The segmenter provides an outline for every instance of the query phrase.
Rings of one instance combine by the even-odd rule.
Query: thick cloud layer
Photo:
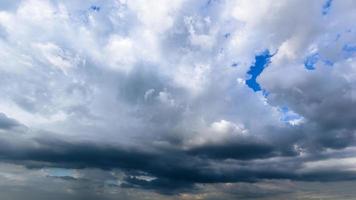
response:
[[[68,199],[92,198],[97,199],[140,199],[136,194],[144,194],[153,199],[167,198],[188,199],[216,199],[218,194],[225,199],[284,198],[286,194],[299,196],[296,191],[306,192],[301,186],[310,184],[314,188],[322,187],[313,181],[333,183],[337,181],[346,185],[355,180],[356,86],[356,40],[355,33],[356,5],[354,1],[295,0],[278,2],[238,0],[234,1],[214,0],[187,1],[183,0],[165,1],[118,0],[114,1],[22,0],[0,2],[0,160],[6,182],[0,185],[0,196],[9,199],[21,199],[23,193],[5,192],[7,187],[30,192],[33,199],[46,199],[50,196]],[[324,198],[340,198],[337,192]],[[25,178],[21,180],[15,173],[22,173]],[[52,180],[57,180],[59,184],[46,184]],[[48,191],[41,191],[43,185],[48,185]]]

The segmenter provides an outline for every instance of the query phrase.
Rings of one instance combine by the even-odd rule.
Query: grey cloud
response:
[[[296,186],[281,186],[285,183],[297,184],[302,181],[312,184],[319,181],[323,183],[356,179],[353,166],[356,127],[355,92],[356,74],[353,52],[340,52],[345,45],[355,43],[354,28],[355,9],[353,0],[334,1],[327,15],[322,15],[323,0],[311,1],[305,0],[273,3],[262,0],[253,3],[243,0],[155,1],[149,4],[139,1],[49,1],[32,0],[28,1],[4,1],[0,3],[0,135],[0,162],[26,167],[0,175],[8,181],[0,183],[0,199],[20,199],[30,190],[30,199],[47,199],[52,195],[59,199],[140,199],[139,194],[148,195],[150,199],[231,199],[286,198],[289,194],[298,196]],[[258,52],[267,49],[275,53],[270,64],[256,80],[266,92],[253,92],[245,84],[248,70]],[[303,65],[305,58],[312,54],[320,54],[320,59],[315,65],[315,70],[306,70]],[[79,174],[71,175],[42,174],[49,168],[72,170]],[[284,112],[284,106],[301,119],[291,123]],[[53,180],[48,191],[40,188]],[[24,180],[13,174],[24,172]],[[334,167],[333,161],[340,162],[340,167]],[[25,134],[7,134],[12,132],[20,132]],[[15,194],[13,187],[21,192]]]
[[[177,192],[191,191],[196,183],[216,183],[239,182],[257,182],[264,179],[285,179],[309,181],[325,181],[354,180],[356,177],[355,173],[344,171],[313,171],[299,172],[302,166],[303,158],[286,157],[281,160],[261,162],[261,160],[253,160],[260,156],[257,148],[252,148],[248,151],[255,151],[256,155],[246,151],[245,155],[241,154],[232,155],[228,154],[217,154],[215,149],[207,148],[203,151],[202,155],[198,156],[187,154],[183,151],[172,149],[151,149],[143,146],[139,149],[132,147],[128,148],[124,148],[112,146],[99,146],[94,144],[76,143],[67,142],[56,139],[51,140],[43,139],[36,139],[34,144],[25,146],[17,144],[12,144],[4,141],[1,150],[1,157],[3,161],[15,163],[24,165],[31,169],[35,169],[49,167],[75,169],[98,168],[107,171],[115,169],[123,170],[127,177],[121,186],[127,188],[140,188],[153,190],[166,194],[173,194]],[[246,146],[236,147],[232,150],[222,146],[221,152],[229,150],[230,151],[242,152],[240,148],[246,148]],[[136,178],[141,173],[146,174],[153,177],[153,180],[140,179]],[[278,155],[267,152],[264,158],[268,157],[272,158]],[[240,159],[242,161],[236,162],[230,162],[228,158]],[[219,161],[221,157],[227,159]],[[203,155],[211,156],[212,159]],[[219,159],[215,160],[218,155]],[[284,162],[283,166],[280,162]]]
[[[14,119],[7,117],[4,113],[0,113],[0,129],[7,130],[9,130],[15,127],[21,126],[21,124],[17,121]]]
[[[333,148],[344,148],[354,144],[354,137],[355,131],[354,122],[356,118],[354,110],[356,103],[351,96],[352,92],[352,84],[348,83],[344,78],[340,77],[329,70],[316,69],[318,72],[311,72],[311,74],[305,74],[305,81],[296,83],[293,85],[293,89],[288,89],[283,86],[283,78],[276,78],[272,86],[270,83],[266,83],[266,88],[271,92],[268,99],[271,104],[283,105],[287,106],[305,118],[306,122],[303,126],[306,139],[312,141],[312,146],[318,143],[322,146]],[[275,75],[264,74],[262,79],[265,80],[271,78]],[[335,83],[330,86],[329,82]]]

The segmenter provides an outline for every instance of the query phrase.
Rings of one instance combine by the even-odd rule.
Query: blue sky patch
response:
[[[348,52],[352,52],[350,53],[356,52],[356,45],[347,44],[343,46],[343,51]]]
[[[318,53],[313,53],[315,54],[312,54],[306,57],[305,62],[304,60],[304,65],[306,69],[310,70],[314,70],[315,69],[314,65],[318,62],[320,57]]]
[[[280,106],[280,111],[282,115],[281,114],[281,118],[280,120],[284,122],[289,124],[294,125],[298,124],[298,120],[299,121],[303,119],[303,117],[296,113],[292,110],[291,110],[286,106],[282,106],[281,108]]]
[[[268,97],[269,93],[267,90],[263,89],[262,92],[262,93],[264,97]]]
[[[356,52],[356,45],[354,44],[348,44],[344,45],[342,49],[344,58],[346,59],[352,57],[353,57]]]
[[[57,177],[72,177],[74,172],[74,171],[70,169],[56,168],[51,168],[47,170],[50,176]]]
[[[257,78],[263,71],[268,65],[270,63],[270,59],[273,55],[270,54],[269,50],[266,50],[260,54],[255,56],[255,63],[252,65],[247,73],[250,77],[245,83],[252,89],[256,92],[256,91],[260,91],[261,89],[260,85],[258,84],[256,80]]]
[[[334,64],[334,62],[330,60],[323,60],[324,64],[329,66],[333,66]]]
[[[99,12],[100,10],[100,6],[92,5],[90,8],[92,11]]]
[[[229,33],[225,33],[224,36],[225,38],[229,38],[231,34]]]
[[[323,3],[322,12],[323,15],[327,15],[330,10],[333,0],[326,0],[324,4]]]

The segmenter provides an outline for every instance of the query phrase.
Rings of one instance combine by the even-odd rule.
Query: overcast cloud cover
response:
[[[0,200],[62,200],[175,199],[180,200],[267,199],[355,199],[356,157],[356,0],[192,0],[0,0]]]

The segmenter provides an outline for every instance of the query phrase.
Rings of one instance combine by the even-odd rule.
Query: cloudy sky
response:
[[[98,200],[172,199],[177,200],[274,199],[311,199],[356,199],[356,57],[356,0],[153,0],[0,0],[0,200],[7,200]]]

